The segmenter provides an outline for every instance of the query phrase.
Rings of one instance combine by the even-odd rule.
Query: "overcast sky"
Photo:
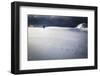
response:
[[[32,25],[34,27],[40,27],[47,26],[45,27],[49,26],[53,26],[64,27],[76,27],[78,24],[82,23],[86,23],[87,25],[88,18],[86,17],[80,17],[74,16],[76,17],[72,16],[56,16],[50,15],[52,16],[48,15],[28,15],[28,26]]]

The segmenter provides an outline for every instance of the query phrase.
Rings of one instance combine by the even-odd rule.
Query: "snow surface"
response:
[[[88,35],[87,31],[82,31],[79,29],[73,28],[53,27],[42,28],[34,27],[36,28],[32,27],[28,27],[28,60],[48,60],[63,59],[73,59],[86,58],[88,57],[88,53],[87,46],[88,48],[87,33]]]

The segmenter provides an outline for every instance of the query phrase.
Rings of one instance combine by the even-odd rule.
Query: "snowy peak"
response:
[[[85,23],[82,23],[78,24],[76,28],[87,28],[87,24]]]
[[[85,23],[81,23],[79,24],[78,24],[76,28],[84,31],[87,31],[87,24]]]

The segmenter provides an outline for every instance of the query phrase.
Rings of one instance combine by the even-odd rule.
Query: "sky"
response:
[[[45,26],[46,27],[52,26],[63,27],[75,27],[79,24],[82,23],[86,23],[87,25],[88,21],[88,17],[84,17],[70,16],[62,16],[48,15],[28,15],[28,26],[30,26],[30,25],[34,27],[41,27]]]

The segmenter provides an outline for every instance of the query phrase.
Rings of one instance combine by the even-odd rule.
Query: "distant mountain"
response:
[[[84,31],[87,31],[87,24],[85,23],[81,23],[79,24],[78,24],[76,28]]]

